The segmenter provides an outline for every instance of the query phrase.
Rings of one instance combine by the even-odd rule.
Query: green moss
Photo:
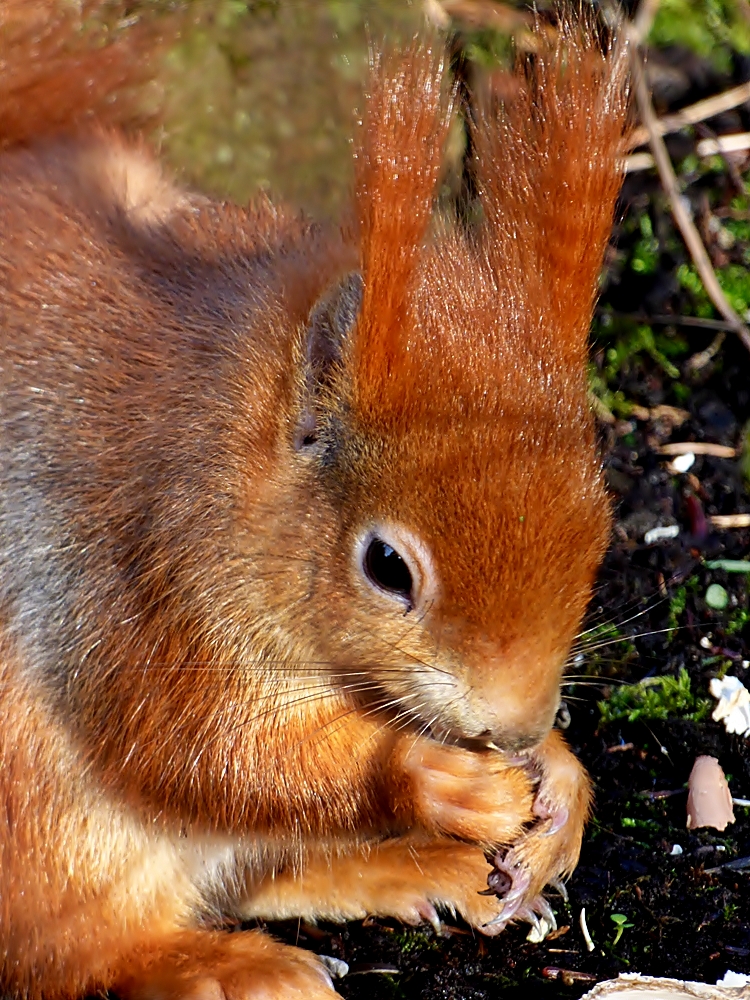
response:
[[[601,674],[604,666],[602,661],[606,661],[606,667],[619,667],[636,655],[636,649],[630,637],[623,635],[619,628],[611,623],[605,623],[586,630],[581,637],[581,645],[586,658],[586,673]]]
[[[671,641],[673,630],[677,628],[679,618],[685,610],[687,599],[687,590],[685,586],[678,586],[670,600],[669,606],[668,625],[669,631],[668,636]]]
[[[674,382],[671,387],[675,399],[678,404],[684,404],[689,400],[692,393],[692,389],[681,382]]]
[[[742,631],[746,626],[750,620],[750,611],[739,608],[732,612],[724,629],[726,635],[735,635]]]
[[[644,274],[651,274],[655,272],[658,266],[660,255],[660,248],[658,240],[654,236],[651,220],[648,214],[644,213],[640,218],[639,223],[641,235],[634,248],[630,263],[631,269],[637,273]]]
[[[741,264],[730,264],[725,267],[718,269],[716,273],[720,285],[731,305],[744,318],[750,308],[750,270]],[[700,317],[711,317],[714,313],[714,308],[706,292],[693,264],[683,264],[678,267],[676,274],[680,285],[689,292],[693,299],[696,313]]]
[[[689,674],[685,668],[681,668],[677,677],[669,675],[644,679],[638,683],[615,688],[608,699],[598,703],[601,723],[606,724],[617,721],[662,720],[678,718],[700,721],[707,717],[711,707],[707,699],[697,697],[692,693]]]
[[[658,46],[681,45],[710,60],[719,72],[730,72],[732,52],[750,53],[750,23],[744,18],[740,6],[741,0],[661,0],[649,38],[650,44]]]
[[[403,954],[439,949],[440,943],[431,930],[420,927],[404,927],[394,931],[394,940]]]
[[[750,269],[738,264],[731,264],[717,271],[717,276],[724,292],[733,308],[744,318],[750,307]]]

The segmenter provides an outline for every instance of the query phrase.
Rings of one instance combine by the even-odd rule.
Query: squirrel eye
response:
[[[371,583],[388,593],[405,599],[411,609],[413,582],[411,573],[405,561],[393,547],[378,537],[373,537],[366,548],[363,561],[365,573]]]

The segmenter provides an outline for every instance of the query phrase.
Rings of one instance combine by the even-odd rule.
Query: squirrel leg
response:
[[[483,894],[492,868],[481,847],[443,838],[432,838],[422,835],[396,838],[360,848],[347,855],[338,855],[322,850],[312,853],[302,873],[284,872],[261,883],[251,897],[240,909],[245,918],[285,919],[300,916],[309,920],[327,919],[337,922],[362,919],[368,916],[394,917],[412,926],[427,920],[437,931],[440,926],[439,910],[455,916],[458,912],[469,924],[480,930],[501,916],[504,903],[494,895]]]
[[[486,894],[491,868],[484,851],[515,843],[534,820],[534,789],[537,778],[526,767],[510,764],[505,756],[495,753],[482,754],[425,740],[403,739],[393,758],[394,814],[409,820],[410,830],[401,836],[359,846],[310,848],[301,871],[288,870],[264,878],[240,909],[242,917],[328,919],[336,921],[362,919],[369,915],[391,916],[413,925],[425,920],[439,927],[438,910],[459,914],[480,931],[488,924],[494,934],[494,922],[502,915],[504,904],[494,893]]]
[[[281,944],[259,931],[233,933],[196,930],[181,932],[151,946],[149,950],[132,957],[111,988],[124,1000],[332,1000],[337,996],[328,973],[316,956],[301,949]]]
[[[332,920],[361,919],[368,915],[393,916],[411,924],[426,920],[439,927],[438,909],[459,914],[470,924],[487,935],[497,934],[514,918],[534,923],[542,916],[554,927],[554,915],[542,892],[546,884],[555,884],[575,867],[591,800],[590,779],[556,730],[535,750],[512,760],[501,755],[484,755],[420,741],[413,743],[404,764],[410,775],[415,812],[425,825],[430,824],[474,844],[420,831],[337,854],[319,848],[300,873],[284,872],[262,882],[242,909],[243,915],[279,919],[295,916]],[[486,862],[486,849],[494,843],[495,870]],[[487,893],[488,878],[496,892]]]

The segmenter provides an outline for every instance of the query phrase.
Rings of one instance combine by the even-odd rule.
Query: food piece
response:
[[[707,827],[723,831],[728,824],[735,821],[731,794],[723,771],[717,759],[711,756],[699,756],[694,763],[688,783],[687,828],[692,829]]]

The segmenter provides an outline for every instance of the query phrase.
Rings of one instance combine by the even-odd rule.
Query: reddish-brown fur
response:
[[[527,915],[545,884],[575,866],[590,798],[588,778],[552,726],[564,662],[581,620],[610,527],[586,393],[586,334],[617,189],[625,103],[621,52],[602,58],[585,32],[566,28],[557,47],[543,43],[512,105],[486,110],[476,134],[485,222],[469,236],[431,219],[449,113],[439,62],[422,46],[375,70],[357,157],[356,235],[325,233],[266,203],[244,209],[212,202],[174,187],[146,150],[112,128],[132,121],[132,107],[107,96],[132,84],[133,53],[146,45],[145,34],[74,52],[70,8],[10,0],[4,6],[0,82],[0,417],[0,679],[3,719],[0,735],[0,986],[16,995],[63,999],[106,987],[132,997],[323,998],[334,994],[316,959],[255,932],[230,935],[207,929],[232,916],[358,918],[373,912],[415,922],[446,906],[489,934],[502,928],[503,900],[479,895],[490,870],[484,849],[507,846],[506,867],[524,877]],[[369,532],[396,537],[417,573],[412,610],[368,584],[355,555]]]

